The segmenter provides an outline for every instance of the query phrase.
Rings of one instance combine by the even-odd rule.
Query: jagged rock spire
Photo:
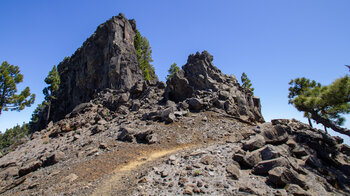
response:
[[[54,115],[50,118],[55,120],[59,119],[71,111],[77,105],[81,103],[90,101],[96,93],[106,88],[122,90],[126,91],[132,88],[136,83],[144,81],[138,62],[134,47],[134,40],[136,24],[134,20],[127,20],[123,14],[118,14],[99,26],[93,35],[85,41],[83,45],[69,58],[60,63],[58,67],[61,79],[61,84],[57,99],[54,104]]]

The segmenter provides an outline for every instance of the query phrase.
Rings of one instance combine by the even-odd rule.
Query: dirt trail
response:
[[[134,160],[126,164],[116,168],[112,173],[111,177],[110,177],[103,182],[92,194],[92,196],[111,195],[116,195],[119,193],[112,193],[113,189],[115,192],[115,188],[119,185],[119,183],[123,180],[121,179],[126,177],[130,171],[136,170],[141,166],[145,164],[150,162],[155,161],[165,156],[187,149],[191,147],[194,147],[194,145],[181,145],[183,146],[178,146],[173,148],[158,150],[155,151],[145,152]]]

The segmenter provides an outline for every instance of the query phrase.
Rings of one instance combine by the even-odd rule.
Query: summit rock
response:
[[[96,93],[107,88],[128,91],[138,82],[144,82],[144,80],[141,69],[140,70],[134,47],[134,41],[136,24],[134,20],[127,20],[123,14],[118,14],[99,26],[93,35],[85,41],[83,45],[69,58],[67,58],[57,66],[61,79],[61,83],[57,98],[54,104],[54,111],[51,119],[56,120],[63,118],[68,113],[72,111],[78,104],[90,101]]]

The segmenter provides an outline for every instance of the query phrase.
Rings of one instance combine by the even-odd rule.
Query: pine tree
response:
[[[290,98],[289,102],[295,106],[298,110],[306,113],[307,115],[318,123],[321,123],[325,128],[325,132],[327,127],[332,129],[337,132],[350,136],[350,130],[340,127],[343,123],[345,119],[342,115],[350,113],[350,80],[349,76],[345,76],[336,80],[328,86],[322,86],[314,81],[309,80],[304,78],[298,78],[290,82],[291,85],[295,85],[289,89],[290,93],[289,98]],[[297,86],[294,84],[298,84]]]
[[[150,64],[150,62],[154,62],[153,61],[151,56],[152,52],[149,42],[146,38],[142,36],[138,30],[136,30],[136,34],[134,40],[134,45],[139,64],[140,68],[141,68],[144,78],[149,81],[155,78],[155,71],[153,65]]]
[[[48,86],[43,89],[43,94],[45,95],[45,99],[48,109],[47,111],[46,122],[49,120],[51,105],[51,101],[55,99],[56,99],[55,94],[58,89],[59,89],[60,81],[60,77],[58,72],[56,66],[53,66],[52,70],[49,72],[48,76],[44,80],[47,85],[48,83]]]
[[[170,67],[168,71],[169,75],[167,75],[166,80],[170,79],[176,72],[180,71],[180,69],[177,65],[176,63],[173,63]]]
[[[246,72],[243,72],[241,77],[242,87],[249,89],[253,94],[254,88],[252,88],[252,85],[250,80],[245,73]]]
[[[23,75],[21,74],[18,66],[11,65],[4,61],[0,67],[0,116],[2,111],[2,110],[7,111],[9,110],[14,111],[18,111],[22,110],[26,107],[30,107],[34,102],[35,98],[35,94],[31,94],[29,87],[26,87],[20,94],[16,94],[17,90],[16,84],[23,82]]]

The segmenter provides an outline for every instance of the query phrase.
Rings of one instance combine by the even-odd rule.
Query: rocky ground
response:
[[[127,121],[121,126],[104,130],[91,136],[93,126],[89,129],[83,129],[76,133],[72,130],[55,137],[36,137],[1,159],[2,195],[148,195],[179,195],[184,194],[193,195],[198,194],[209,195],[346,195],[349,191],[350,147],[341,143],[341,139],[332,137],[319,130],[313,129],[309,126],[293,120],[277,120],[272,123],[264,123],[256,125],[246,124],[217,111],[209,111],[198,113],[190,113],[177,119],[172,123],[148,121]],[[153,130],[151,135],[158,136],[145,140],[137,140],[137,133],[147,132],[147,127]],[[136,131],[129,137],[121,137],[123,130],[131,130]]]
[[[290,136],[282,142],[274,143],[259,134],[251,136],[245,140],[233,143],[229,142],[210,145],[193,150],[183,152],[171,155],[168,159],[159,164],[155,165],[148,173],[141,178],[135,195],[193,195],[197,194],[212,195],[328,195],[348,195],[349,177],[337,178],[335,173],[339,174],[346,171],[349,168],[344,168],[337,171],[336,166],[326,166],[316,157],[316,153],[308,148],[308,144],[298,144],[294,141],[302,132],[297,130],[293,130],[297,136],[293,139]],[[288,122],[300,126],[305,126],[296,121],[294,122]],[[343,157],[349,161],[349,157],[343,156],[340,162],[344,161]],[[340,191],[340,183],[345,189]],[[270,126],[270,124],[264,124],[260,126]],[[263,135],[267,136],[265,128]],[[256,126],[253,130],[258,130]],[[326,173],[327,176],[322,176]]]

